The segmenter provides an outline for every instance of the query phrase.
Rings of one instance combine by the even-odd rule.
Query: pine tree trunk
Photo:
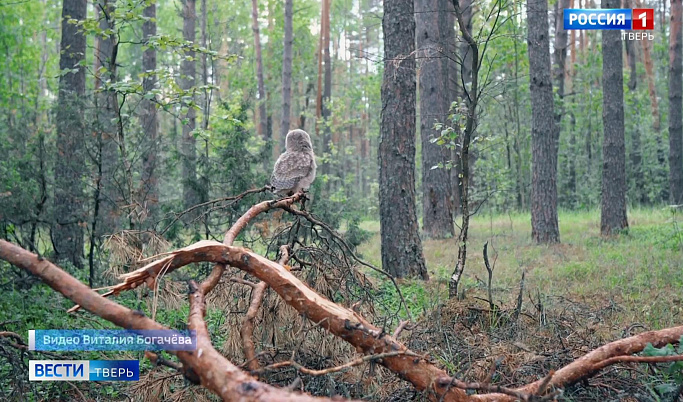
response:
[[[258,0],[252,0],[252,28],[254,36],[254,44],[257,69],[258,101],[258,110],[259,118],[257,128],[259,134],[265,141],[269,141],[268,134],[266,95],[263,70],[262,53],[260,38],[260,32],[258,22]]]
[[[159,192],[156,169],[157,165],[158,141],[158,117],[154,99],[143,99],[141,103],[141,125],[146,138],[147,146],[143,155],[142,186],[141,202],[147,207],[149,216],[148,220],[153,223],[158,213]],[[145,75],[143,79],[143,91],[145,96],[155,89],[156,77],[153,73],[157,67],[156,49],[150,47],[144,49],[142,64]],[[143,15],[146,19],[142,26],[143,40],[148,42],[156,33],[156,2],[151,2],[143,11]]]
[[[557,0],[555,8],[555,26],[554,59],[554,82],[558,89],[557,93],[562,103],[565,92],[565,76],[566,66],[567,44],[568,33],[563,27],[563,10],[569,7],[570,0]],[[564,112],[561,105],[560,110],[556,111],[556,121],[558,125],[556,132],[556,148],[559,143],[560,125]]]
[[[415,203],[415,130],[416,118],[415,114],[416,98],[415,65],[414,53],[415,47],[415,25],[413,0],[385,0],[383,22],[385,63],[381,95],[382,105],[379,152],[379,193],[382,265],[384,269],[395,277],[418,276],[424,279],[428,279],[419,232]]]
[[[200,199],[198,191],[197,171],[196,162],[197,158],[196,151],[196,141],[193,134],[196,127],[196,112],[194,108],[189,107],[187,113],[184,117],[186,120],[182,127],[181,151],[182,157],[183,197],[185,209],[197,204]],[[185,41],[195,43],[196,33],[196,4],[195,0],[183,0],[183,37]],[[181,64],[181,72],[184,77],[181,81],[181,89],[189,91],[196,86],[196,74],[195,51],[186,49],[184,58]]]
[[[293,0],[285,0],[284,42],[283,57],[282,86],[282,115],[280,137],[285,139],[290,127],[291,92],[292,68],[292,54],[293,32],[292,20],[293,16]]]
[[[556,185],[557,169],[557,144],[559,128],[555,121],[549,45],[548,22],[548,0],[528,0],[527,5],[529,69],[530,77],[530,89],[532,113],[532,184],[531,207],[532,235],[533,240],[538,243],[555,243],[560,242],[557,213],[557,189]]]
[[[628,87],[630,91],[635,91],[637,82],[636,57],[636,49],[634,43],[636,42],[627,38],[624,41],[627,58],[627,63],[629,67],[629,78]],[[624,0],[623,8],[631,8],[631,0]]]
[[[641,204],[647,204],[647,195],[645,190],[642,163],[641,131],[640,125],[635,125],[630,133],[631,141],[631,150],[629,156],[631,167],[630,165],[629,176],[634,178],[634,187],[635,201]],[[629,67],[629,80],[627,86],[630,92],[635,94],[637,83],[637,77],[638,75],[636,66],[637,60],[637,48],[634,40],[629,40],[627,37],[624,41],[628,67]],[[623,4],[624,8],[631,8],[631,0],[624,0]]]
[[[95,38],[95,83],[96,129],[98,133],[99,157],[102,170],[99,197],[95,202],[100,203],[98,229],[95,233],[96,238],[114,232],[118,224],[115,218],[118,214],[117,203],[129,204],[126,199],[130,189],[126,187],[127,182],[118,174],[120,162],[117,150],[118,146],[118,106],[116,92],[108,91],[103,83],[109,81],[112,85],[116,80],[116,50],[115,35],[100,35]],[[114,17],[115,5],[113,0],[97,0],[96,9],[99,13],[99,28],[104,32],[115,29]]]
[[[611,235],[628,228],[626,209],[625,145],[624,132],[623,74],[623,65],[622,44],[619,31],[606,30],[602,31],[603,79],[603,125],[604,129],[603,152],[601,231],[601,235]],[[602,0],[602,8],[619,8],[620,0]]]
[[[449,104],[447,95],[448,87],[448,78],[443,44],[445,38],[440,34],[439,19],[447,12],[439,10],[440,0],[417,1],[415,11],[417,42],[417,52],[421,61],[419,66],[420,120],[420,132],[422,147],[422,171],[423,231],[429,237],[440,239],[454,236],[450,178],[448,170],[443,167],[450,158],[450,150],[431,141],[440,136],[440,130],[435,129],[435,123],[448,124],[447,120]],[[440,163],[442,168],[436,168]]]
[[[670,180],[670,195],[672,204],[677,205],[683,204],[683,104],[682,95],[683,87],[682,44],[683,38],[681,26],[683,14],[682,0],[671,0],[671,14],[669,56],[670,63],[669,68],[669,137],[670,147],[669,158]]]
[[[653,124],[654,131],[659,131],[661,123],[660,120],[660,115],[655,83],[655,79],[654,64],[652,59],[649,41],[641,41],[643,53],[644,62],[648,84],[648,91],[651,102],[651,108],[654,119]]]
[[[327,154],[331,153],[330,143],[332,139],[329,127],[331,112],[329,103],[331,98],[331,83],[332,65],[330,51],[330,12],[331,0],[323,0],[324,6],[323,19],[321,23],[323,28],[322,47],[322,54],[324,66],[323,89],[321,104],[322,129],[323,147],[323,152]],[[331,174],[330,163],[323,163],[321,170],[323,174]],[[328,189],[332,181],[327,181]]]
[[[643,56],[643,60],[645,67],[648,86],[648,92],[650,97],[653,120],[653,128],[655,132],[656,147],[657,163],[659,167],[665,166],[666,162],[664,146],[661,134],[661,114],[659,108],[659,104],[658,97],[656,92],[654,64],[652,57],[652,42],[647,40],[641,41]],[[662,186],[659,199],[666,200],[669,198],[669,190],[666,186]],[[657,170],[657,181],[662,180],[663,169]],[[635,4],[637,8],[642,8],[642,0],[635,0]]]
[[[66,259],[79,268],[83,267],[82,257],[84,244],[82,223],[86,221],[85,210],[85,195],[81,184],[84,177],[85,157],[85,133],[84,122],[85,68],[82,64],[85,59],[86,38],[77,25],[69,23],[69,18],[80,22],[87,17],[87,0],[64,0],[62,8],[62,29],[59,67],[61,71],[69,69],[74,71],[60,75],[58,99],[56,110],[57,149],[55,169],[55,191],[54,224],[52,231],[52,237],[57,259]]]

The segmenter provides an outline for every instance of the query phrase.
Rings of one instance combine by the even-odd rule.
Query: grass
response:
[[[463,282],[467,294],[485,298],[485,283],[488,275],[483,263],[483,244],[489,241],[489,256],[492,263],[496,255],[493,284],[495,303],[511,305],[516,300],[522,271],[526,270],[525,304],[531,295],[560,296],[598,307],[608,305],[617,306],[618,312],[607,326],[615,330],[636,322],[653,329],[680,324],[683,307],[681,292],[683,285],[683,233],[679,229],[681,217],[673,216],[669,209],[631,209],[628,216],[630,227],[628,233],[611,238],[602,238],[599,233],[600,211],[560,211],[559,217],[561,245],[535,245],[531,239],[530,215],[526,212],[504,215],[477,215],[471,222],[467,264]],[[426,285],[419,281],[406,281],[402,284],[407,288],[418,286],[428,288],[427,299],[408,301],[419,309],[421,301],[432,306],[447,297],[447,283],[457,257],[456,239],[422,241],[431,281]],[[363,257],[374,264],[381,266],[379,222],[366,220],[360,227],[373,233],[373,237],[358,249]]]

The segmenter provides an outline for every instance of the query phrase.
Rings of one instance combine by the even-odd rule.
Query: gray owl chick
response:
[[[292,195],[299,191],[308,189],[315,178],[317,165],[316,164],[311,141],[309,134],[300,129],[296,129],[289,132],[286,137],[286,150],[278,159],[275,164],[271,178],[271,185],[276,193],[283,195]]]

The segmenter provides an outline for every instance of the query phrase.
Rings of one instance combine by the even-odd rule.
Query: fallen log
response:
[[[183,370],[191,377],[198,377],[202,385],[226,401],[257,402],[284,401],[303,401],[330,402],[337,399],[332,398],[314,397],[310,395],[279,388],[260,382],[234,365],[213,348],[204,319],[204,300],[202,291],[195,285],[190,297],[189,328],[197,331],[197,350],[189,352],[185,351],[177,351],[173,352],[183,364]],[[141,312],[132,310],[100,295],[84,284],[47,260],[6,241],[0,239],[0,258],[39,277],[52,288],[90,312],[125,329],[169,329],[147,317]]]

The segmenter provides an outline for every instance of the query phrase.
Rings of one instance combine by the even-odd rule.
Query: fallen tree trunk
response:
[[[623,361],[619,358],[641,352],[649,343],[656,347],[662,347],[668,344],[677,344],[683,335],[683,325],[654,331],[645,332],[631,337],[618,340],[602,346],[594,350],[556,371],[544,389],[563,388],[578,382],[595,374],[600,370],[608,366]],[[512,401],[517,400],[508,395],[494,394],[477,396],[477,400],[494,401]],[[544,380],[540,380],[517,389],[518,391],[536,395]],[[657,358],[651,358],[649,362],[664,362],[674,360],[671,356],[661,356]],[[676,356],[679,360],[683,360],[683,356]]]
[[[431,392],[433,398],[437,400],[441,398],[445,401],[459,401],[466,400],[466,395],[460,388],[449,386],[450,378],[447,373],[416,353],[410,351],[407,347],[367,321],[353,310],[338,305],[319,295],[282,266],[241,247],[227,246],[215,241],[202,241],[176,251],[135,271],[122,275],[123,282],[112,289],[119,292],[134,288],[155,278],[162,270],[167,273],[194,262],[207,261],[228,265],[238,268],[265,282],[289,304],[301,314],[330,332],[355,346],[358,351],[367,354],[376,354],[392,352],[407,352],[404,354],[383,358],[380,363],[404,379],[412,383],[418,390]]]
[[[213,348],[204,319],[204,299],[201,290],[195,286],[190,296],[189,328],[197,331],[197,351],[189,352],[179,351],[173,352],[183,364],[183,370],[199,377],[201,385],[227,401],[319,401],[333,401],[333,399],[316,397],[279,388],[260,382],[234,365]],[[28,271],[42,279],[46,284],[92,313],[123,328],[130,329],[169,329],[150,319],[140,312],[129,309],[100,295],[78,280],[50,262],[4,240],[0,240],[0,258]]]

